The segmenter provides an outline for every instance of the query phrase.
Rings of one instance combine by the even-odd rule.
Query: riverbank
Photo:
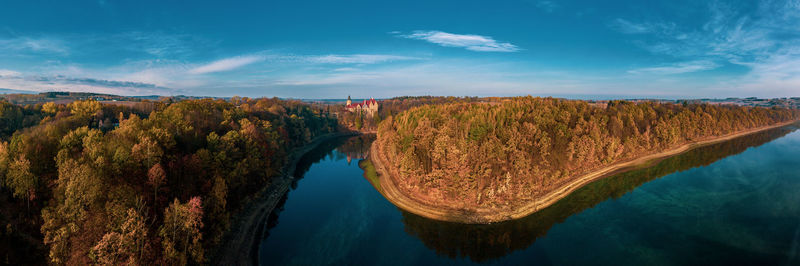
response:
[[[630,168],[676,155],[698,147],[724,141],[769,129],[781,127],[796,123],[798,120],[742,131],[718,137],[691,142],[669,150],[613,164],[572,179],[566,179],[558,188],[548,192],[544,195],[511,210],[502,210],[487,208],[468,210],[452,208],[447,206],[439,206],[417,200],[411,195],[407,195],[398,188],[396,179],[398,175],[385,166],[386,159],[378,144],[371,147],[370,158],[379,176],[381,192],[388,200],[398,207],[415,214],[432,219],[454,222],[473,224],[484,224],[522,218],[547,207],[557,202],[576,190],[592,182]]]
[[[212,265],[258,265],[258,247],[262,237],[264,224],[267,219],[281,199],[287,192],[295,179],[294,175],[298,161],[307,153],[322,143],[340,137],[360,135],[359,132],[328,133],[317,137],[308,144],[295,149],[290,153],[288,162],[284,167],[281,175],[272,178],[271,182],[254,196],[237,215],[235,220],[231,222],[231,227],[216,250],[212,260]]]

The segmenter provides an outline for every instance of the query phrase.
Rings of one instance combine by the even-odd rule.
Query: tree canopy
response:
[[[1,129],[14,133],[0,143],[0,192],[5,189],[32,209],[30,221],[40,224],[44,244],[48,247],[50,262],[57,264],[125,264],[134,265],[204,263],[209,250],[217,244],[230,225],[229,219],[249,196],[270,183],[271,178],[279,174],[293,148],[307,144],[317,136],[339,130],[337,121],[319,109],[298,101],[237,98],[231,101],[210,99],[188,100],[155,104],[151,113],[132,107],[107,105],[93,100],[75,101],[67,105],[51,103],[27,109],[0,101],[2,118],[15,123],[13,128]],[[27,129],[22,121],[26,112],[42,116]]]
[[[388,118],[380,125],[377,142],[389,167],[397,173],[400,189],[423,201],[464,209],[481,208],[510,208],[553,190],[571,178],[614,163],[665,150],[690,142],[799,118],[800,111],[790,109],[670,103],[611,101],[605,108],[582,101],[547,98],[519,97],[485,102],[435,104],[417,107]]]

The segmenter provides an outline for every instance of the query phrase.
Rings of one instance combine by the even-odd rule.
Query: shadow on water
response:
[[[340,137],[321,143],[316,147],[305,154],[298,160],[294,174],[295,178],[291,185],[291,190],[297,189],[298,180],[299,182],[311,168],[315,164],[327,158],[338,160],[347,158],[348,163],[353,159],[363,159],[368,155],[369,147],[376,137],[373,133],[368,135],[348,136]],[[263,239],[268,238],[270,229],[278,225],[279,215],[284,209],[285,204],[288,199],[289,191],[283,196],[269,216],[266,223],[266,227],[263,235]]]
[[[442,256],[453,258],[466,257],[475,262],[481,262],[502,257],[516,250],[524,249],[531,245],[539,238],[545,235],[553,225],[564,222],[568,217],[581,212],[609,199],[616,199],[645,183],[672,173],[709,165],[723,158],[740,153],[751,147],[756,147],[786,135],[798,129],[797,124],[789,126],[773,129],[694,149],[682,154],[618,173],[586,185],[555,204],[529,216],[520,219],[488,225],[472,225],[439,221],[426,218],[401,210],[406,232],[420,239],[426,246]],[[375,172],[366,160],[360,164],[365,171],[365,177],[374,185]]]

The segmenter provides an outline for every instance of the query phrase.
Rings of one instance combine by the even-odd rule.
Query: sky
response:
[[[110,0],[74,1],[3,0],[0,10],[0,89],[35,91],[82,91],[128,95],[176,95],[311,98],[383,98],[407,95],[501,96],[527,95],[578,98],[623,98],[642,97],[667,98],[784,97],[800,96],[800,0],[752,1],[539,1],[535,0],[513,1],[428,0],[424,1],[322,0],[236,1],[118,1]]]

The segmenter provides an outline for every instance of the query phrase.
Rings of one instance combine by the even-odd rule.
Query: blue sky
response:
[[[502,96],[533,95],[586,98],[652,97],[675,98],[760,96],[764,97],[800,96],[800,0],[761,1],[449,1],[310,1],[298,0],[276,1],[62,1],[4,0],[0,12],[0,88],[37,91],[87,91],[128,95],[184,95],[315,98],[372,97],[380,98],[404,95]]]

